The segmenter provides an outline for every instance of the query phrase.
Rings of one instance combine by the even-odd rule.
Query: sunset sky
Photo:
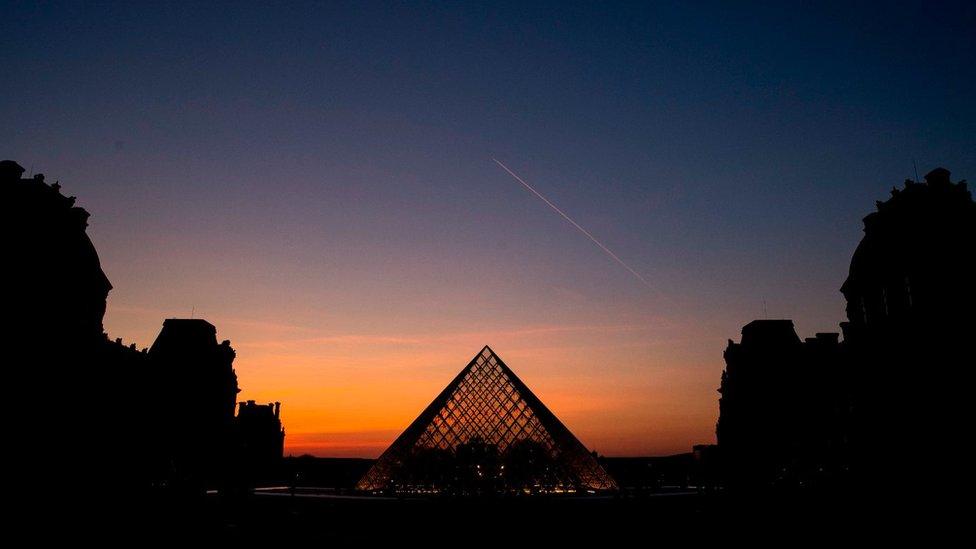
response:
[[[956,179],[976,179],[976,8],[971,4],[896,3],[878,12],[870,4],[772,2],[745,10],[734,3],[663,3],[640,7],[603,3],[290,3],[285,5],[4,2],[0,34],[0,155],[61,183],[91,214],[89,232],[112,284],[104,326],[111,337],[149,347],[166,318],[193,316],[211,321],[236,350],[241,399],[282,402],[287,454],[376,457],[486,343],[490,346],[587,446],[607,455],[660,455],[688,451],[693,444],[713,442],[723,349],[750,319],[793,318],[802,337],[837,329],[845,310],[840,290],[865,215],[902,180],[944,165]],[[641,282],[492,161],[503,162],[649,281]]]

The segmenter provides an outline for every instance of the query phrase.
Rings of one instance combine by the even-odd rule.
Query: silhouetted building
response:
[[[258,481],[269,479],[273,477],[281,463],[285,433],[280,418],[280,402],[264,405],[256,404],[254,400],[249,400],[239,403],[238,414],[236,418],[240,457],[244,462],[245,469],[253,480]]]
[[[112,287],[101,268],[97,253],[86,232],[89,213],[75,204],[75,198],[61,195],[59,183],[47,184],[43,175],[38,174],[29,179],[20,179],[24,169],[13,161],[0,161],[0,190],[6,207],[2,220],[7,240],[6,253],[11,261],[5,275],[12,291],[8,293],[17,321],[13,328],[34,339],[51,338],[73,347],[97,345],[104,339],[102,325],[107,296]]]
[[[20,506],[45,508],[45,518],[54,515],[58,523],[71,518],[99,517],[98,525],[108,516],[121,523],[121,513],[135,509],[161,486],[200,493],[204,487],[234,480],[240,467],[232,450],[239,445],[233,430],[237,382],[232,366],[234,354],[228,342],[216,343],[215,327],[201,320],[167,320],[150,353],[108,338],[102,326],[110,284],[86,231],[89,214],[75,205],[75,198],[62,195],[59,183],[47,184],[42,174],[23,179],[24,168],[9,160],[0,162],[0,202],[5,206],[0,225],[6,255],[7,317],[11,320],[0,333],[11,365],[5,371],[7,385],[14,389],[8,397],[18,416],[8,427],[7,439],[16,441],[18,451],[8,452],[12,485]]]
[[[965,182],[952,183],[948,171],[940,167],[926,175],[924,183],[906,181],[903,189],[893,189],[889,200],[877,203],[877,210],[864,218],[864,236],[853,255],[850,272],[841,289],[847,301],[847,321],[841,324],[845,340],[839,344],[837,334],[820,334],[801,343],[789,321],[755,321],[744,327],[741,344],[730,342],[725,354],[728,369],[723,373],[717,434],[727,482],[733,487],[804,486],[847,479],[850,486],[877,494],[911,494],[918,490],[945,491],[968,472],[968,465],[949,458],[940,449],[953,447],[972,425],[970,399],[976,353],[976,260],[976,206]]]
[[[168,481],[179,488],[199,491],[228,481],[220,476],[227,471],[227,463],[233,457],[231,453],[236,396],[238,392],[237,378],[232,365],[235,354],[228,341],[217,343],[215,326],[201,319],[166,319],[160,333],[148,352],[149,362],[160,393],[177,404],[159,409],[162,441],[166,460]]]
[[[973,257],[976,244],[976,207],[965,182],[951,183],[948,170],[939,168],[926,175],[926,183],[906,181],[903,189],[893,189],[889,200],[877,203],[877,210],[864,218],[864,236],[853,255],[849,276],[840,289],[847,301],[847,322],[842,324],[846,340],[856,342],[878,339],[894,340],[906,336],[912,339],[945,333],[957,333],[971,324],[972,306],[975,298]]]
[[[953,484],[964,467],[952,465],[935,449],[953,446],[971,427],[972,366],[976,363],[976,257],[976,206],[965,182],[951,183],[949,171],[939,168],[926,175],[924,184],[907,180],[902,189],[893,189],[889,200],[877,203],[877,210],[864,218],[864,236],[853,255],[848,277],[841,289],[847,301],[847,322],[842,324],[851,363],[853,381],[855,466],[860,478],[875,486],[896,489]],[[878,460],[877,448],[898,448]]]
[[[250,475],[234,450],[240,445],[233,426],[237,384],[231,363],[234,354],[228,343],[216,344],[214,327],[202,321],[167,321],[151,353],[104,334],[103,321],[110,284],[87,232],[89,214],[62,193],[59,183],[48,184],[42,174],[23,179],[24,169],[13,161],[1,161],[0,166],[0,236],[3,240],[7,322],[0,334],[5,355],[5,385],[11,389],[6,398],[16,417],[7,423],[4,439],[14,445],[5,452],[4,461],[9,499],[15,503],[11,521],[36,533],[52,527],[77,539],[93,533],[100,539],[139,529],[156,532],[173,517],[193,513],[204,500],[180,497],[202,495],[204,487],[219,486],[223,494],[240,492]],[[15,514],[27,509],[27,517]]]
[[[357,486],[360,490],[478,495],[502,493],[555,493],[617,489],[617,485],[596,459],[500,359],[487,345],[471,361],[379,458]]]
[[[717,436],[729,486],[735,488],[795,487],[833,481],[847,472],[847,412],[849,405],[838,334],[826,332],[801,342],[790,320],[756,320],[743,327],[741,343],[729,342],[725,353],[726,369],[722,374],[720,408]]]
[[[110,478],[106,457],[121,446],[104,431],[88,432],[92,425],[103,425],[103,418],[89,405],[65,413],[65,406],[81,397],[97,402],[109,400],[125,405],[129,395],[117,391],[117,364],[105,364],[103,355],[111,346],[102,331],[102,318],[110,285],[86,231],[89,214],[75,205],[75,198],[61,195],[59,183],[47,184],[42,174],[22,179],[24,169],[11,160],[0,163],[0,203],[5,207],[0,222],[4,253],[5,317],[3,336],[5,385],[11,389],[8,404],[16,413],[16,420],[9,422],[5,439],[15,442],[18,451],[8,453],[14,484],[24,483],[34,493],[44,493],[48,486],[79,485],[101,484],[116,487],[122,478]],[[64,460],[63,455],[81,448],[94,450],[78,459]],[[124,419],[118,426],[123,429],[129,426]]]

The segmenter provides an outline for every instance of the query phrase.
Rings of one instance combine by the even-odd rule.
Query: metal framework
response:
[[[483,493],[488,492],[572,492],[580,490],[611,490],[617,487],[615,482],[585,447],[528,388],[487,345],[471,361],[391,445],[358,483],[357,488],[366,491]]]

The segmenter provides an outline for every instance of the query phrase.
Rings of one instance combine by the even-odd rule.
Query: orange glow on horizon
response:
[[[238,354],[234,364],[242,390],[239,400],[281,401],[286,455],[310,454],[323,457],[376,457],[400,434],[484,345],[488,343],[587,447],[609,456],[665,455],[690,451],[693,444],[713,442],[717,407],[716,389],[722,368],[721,351],[725,342],[717,337],[712,345],[701,345],[702,333],[676,320],[652,317],[613,323],[523,325],[513,328],[423,330],[407,333],[384,331],[340,332],[286,322],[258,321],[211,314],[206,318],[218,327],[218,339],[230,339]],[[121,326],[144,326],[137,340],[141,346],[149,346],[164,318],[175,315],[160,310],[111,306],[111,299],[105,327],[110,334],[123,332]]]

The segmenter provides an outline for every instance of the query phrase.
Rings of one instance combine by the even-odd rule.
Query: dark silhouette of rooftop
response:
[[[799,344],[800,340],[796,333],[792,320],[765,320],[755,320],[743,327],[741,345],[745,347],[765,347],[774,346],[781,347]]]
[[[719,404],[720,414],[716,432],[729,486],[734,489],[763,490],[779,487],[831,482],[844,473],[844,412],[847,396],[843,381],[838,334],[821,333],[801,341],[791,320],[754,320],[742,328],[741,344],[730,341],[724,355],[727,367],[722,375]]]
[[[239,391],[237,380],[232,364],[236,355],[228,340],[218,344],[215,327],[203,319],[166,319],[160,333],[148,351],[149,365],[162,395],[175,404],[159,409],[159,422],[166,445],[166,455],[170,470],[166,474],[170,483],[181,484],[184,489],[201,491],[208,487],[215,487],[230,480],[221,477],[229,469],[228,464],[231,458],[234,414],[236,396]]]
[[[849,274],[841,289],[847,301],[847,323],[843,326],[848,338],[899,337],[906,332],[957,330],[966,326],[976,303],[972,286],[975,274],[972,249],[976,244],[976,206],[965,181],[952,184],[949,170],[937,168],[926,175],[923,183],[906,180],[902,189],[893,189],[889,200],[877,203],[877,210],[864,218],[864,235],[853,255]]]
[[[253,400],[239,403],[236,420],[240,457],[245,463],[245,469],[250,472],[253,482],[274,478],[278,471],[282,458],[285,433],[280,418],[281,403],[258,404]]]
[[[112,287],[101,267],[97,253],[86,232],[89,213],[75,204],[75,198],[63,196],[59,183],[47,184],[43,174],[38,174],[29,179],[21,178],[24,169],[12,161],[3,161],[0,171],[0,195],[8,209],[3,217],[2,228],[10,235],[6,254],[14,267],[6,270],[10,286],[17,290],[9,293],[20,327],[33,334],[45,333],[60,340],[97,342],[102,339],[102,321],[107,296]]]
[[[949,171],[939,167],[926,175],[924,182],[905,181],[903,188],[893,188],[889,200],[877,203],[877,210],[864,218],[864,235],[852,258],[849,276],[841,289],[847,301],[847,322],[842,323],[852,373],[854,468],[866,484],[879,491],[899,489],[937,491],[963,470],[941,459],[932,449],[945,446],[970,429],[970,389],[973,385],[972,364],[976,363],[976,287],[972,284],[976,277],[976,206],[965,181],[951,182]],[[878,448],[897,447],[899,451],[879,459]],[[895,483],[891,479],[904,478],[909,470],[911,482]]]
[[[49,184],[42,173],[23,179],[24,169],[11,160],[0,162],[0,201],[6,208],[0,219],[0,232],[4,241],[8,309],[4,348],[11,360],[6,371],[8,387],[15,388],[8,397],[18,418],[10,423],[9,440],[15,441],[18,450],[9,454],[15,494],[24,498],[18,504],[30,506],[35,499],[73,486],[58,500],[44,503],[51,512],[68,521],[80,509],[74,495],[92,489],[119,490],[134,494],[138,490],[147,440],[137,387],[149,387],[144,367],[145,355],[132,346],[110,341],[104,333],[102,321],[111,284],[102,269],[97,252],[87,234],[89,213],[75,205],[75,197],[62,195],[60,183]],[[105,429],[105,404],[112,413],[111,429]],[[84,508],[97,513],[100,501],[96,500]],[[135,458],[122,461],[119,456],[132,454]]]
[[[972,364],[976,363],[976,289],[972,283],[976,278],[976,206],[965,182],[951,182],[949,171],[939,167],[926,175],[924,182],[907,181],[864,218],[864,235],[853,255],[848,276],[840,289],[847,301],[843,343],[837,334],[818,334],[801,342],[787,320],[757,320],[743,327],[741,344],[729,341],[721,386],[720,411],[717,434],[727,482],[731,488],[846,486],[890,510],[913,498],[931,498],[939,509],[949,487],[966,469],[933,449],[949,446],[970,428],[970,393],[973,383]]]
[[[215,327],[203,320],[168,319],[149,352],[105,335],[102,323],[111,286],[87,232],[89,213],[75,204],[75,197],[65,196],[59,183],[48,184],[42,174],[23,179],[24,169],[14,161],[0,161],[0,199],[6,208],[0,219],[0,233],[4,237],[10,323],[3,333],[11,366],[6,370],[12,404],[18,415],[7,434],[19,450],[9,453],[13,487],[19,505],[46,509],[46,516],[80,527],[93,527],[110,515],[120,522],[138,510],[140,519],[148,518],[140,505],[159,500],[160,493],[202,494],[204,489],[218,484],[228,492],[245,476],[236,460],[237,439],[233,421],[238,382],[232,366],[234,352],[227,341],[217,343]],[[280,449],[281,430],[275,432]]]

